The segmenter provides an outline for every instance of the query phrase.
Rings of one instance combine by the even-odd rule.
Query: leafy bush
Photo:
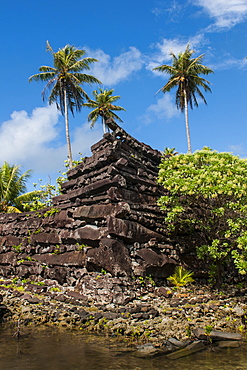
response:
[[[229,153],[220,153],[206,147],[192,154],[180,154],[163,160],[160,166],[158,181],[167,190],[167,194],[159,199],[159,205],[166,213],[165,223],[170,233],[175,236],[180,233],[187,234],[197,247],[197,256],[207,261],[215,280],[215,288],[221,285],[225,265],[227,271],[230,261],[234,263],[240,274],[246,274],[247,270],[247,161]]]

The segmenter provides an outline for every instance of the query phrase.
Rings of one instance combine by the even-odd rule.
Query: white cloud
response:
[[[181,114],[179,110],[176,107],[174,99],[171,94],[165,94],[162,98],[158,99],[156,104],[153,104],[148,107],[145,114],[141,117],[142,121],[146,124],[149,124],[153,122],[158,119],[161,120],[168,120],[177,117]]]
[[[37,108],[33,110],[30,117],[26,111],[14,111],[11,115],[11,119],[3,123],[0,128],[0,159],[2,163],[5,160],[11,163],[14,162],[19,163],[27,160],[29,157],[36,156],[40,149],[46,146],[46,144],[57,138],[57,131],[55,126],[58,122],[59,114],[55,106],[49,106],[42,108]]]
[[[29,169],[33,169],[35,173],[39,172],[48,174],[54,171],[62,170],[64,159],[67,159],[67,146],[64,142],[59,142],[59,131],[57,126],[59,122],[59,114],[55,105],[39,108],[35,108],[29,116],[26,111],[12,112],[11,119],[3,123],[0,127],[0,165],[5,161],[11,164],[20,164]],[[88,122],[81,127],[74,130],[71,134],[71,138],[72,150],[75,156],[80,152],[84,155],[90,155],[90,146],[100,139],[102,135],[102,129],[98,129],[90,130]],[[53,144],[56,139],[56,145]]]
[[[214,70],[225,70],[234,68],[235,69],[246,69],[247,67],[247,58],[237,59],[228,54],[225,54],[223,58],[221,57],[219,63],[218,61],[214,62],[212,58],[211,66],[210,67]]]
[[[176,55],[185,50],[187,45],[190,44],[190,47],[195,50],[199,49],[203,45],[207,42],[204,37],[204,34],[199,34],[186,40],[179,38],[172,39],[168,39],[164,38],[162,42],[153,45],[153,48],[157,48],[159,50],[153,54],[149,61],[147,65],[147,69],[151,70],[154,68],[171,60],[171,51]],[[159,72],[153,72],[157,74]]]
[[[72,147],[75,159],[79,152],[80,153],[81,153],[83,157],[86,156],[91,156],[91,149],[90,151],[91,146],[97,142],[101,139],[102,139],[103,133],[103,128],[101,124],[97,124],[93,127],[95,128],[90,128],[90,123],[86,123],[81,126],[76,128],[73,133],[72,138]]]
[[[218,28],[224,29],[225,28],[230,28],[243,21],[247,16],[247,0],[192,0],[193,4],[198,6],[203,7],[204,11],[212,18],[214,19],[215,25]]]
[[[144,63],[143,58],[141,53],[138,49],[134,47],[130,47],[128,51],[122,53],[118,56],[112,59],[110,56],[100,49],[96,50],[91,50],[86,48],[90,57],[93,57],[100,61],[93,64],[90,69],[90,73],[99,79],[103,84],[107,86],[111,86],[115,85],[121,81],[126,80],[133,73],[141,69]]]
[[[171,0],[169,1],[163,2],[159,4],[159,6],[152,9],[151,11],[156,17],[163,16],[168,16],[170,21],[175,21],[179,16],[181,12],[182,12],[186,5],[185,3],[182,4],[175,0]]]

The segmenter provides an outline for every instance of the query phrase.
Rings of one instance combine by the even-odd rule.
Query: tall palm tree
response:
[[[194,51],[190,49],[189,45],[187,45],[186,50],[177,56],[171,51],[172,61],[172,66],[166,65],[162,65],[153,69],[170,75],[170,78],[166,84],[159,90],[164,93],[169,92],[172,88],[177,87],[176,96],[176,107],[185,113],[186,134],[188,146],[188,152],[191,153],[191,144],[188,117],[188,104],[193,110],[193,106],[199,107],[196,97],[197,94],[206,105],[207,103],[199,87],[202,87],[206,92],[211,90],[209,86],[210,82],[198,75],[207,75],[214,72],[213,70],[201,64],[204,54],[203,54],[195,58],[191,58]]]
[[[91,108],[93,108],[92,112],[88,116],[88,121],[91,122],[91,126],[92,128],[99,117],[101,117],[104,131],[106,134],[106,120],[110,118],[123,122],[119,116],[112,111],[119,111],[121,110],[126,111],[123,107],[112,104],[120,98],[120,96],[111,96],[114,91],[113,89],[107,90],[109,89],[105,89],[100,88],[98,92],[96,89],[93,93],[95,100],[90,100],[82,105]]]
[[[12,166],[5,162],[0,168],[0,212],[10,213],[15,212],[22,212],[24,209],[24,204],[33,201],[40,193],[40,191],[34,191],[26,193],[26,182],[31,175],[31,169],[21,174],[20,165],[14,165]]]
[[[34,81],[46,81],[47,83],[42,93],[43,99],[44,101],[46,91],[51,90],[48,99],[49,104],[56,102],[57,107],[65,118],[66,136],[68,151],[69,168],[71,169],[73,165],[72,160],[72,155],[69,130],[69,121],[68,117],[69,109],[74,116],[74,109],[80,112],[84,98],[89,99],[89,97],[81,86],[83,83],[102,83],[93,76],[81,72],[84,70],[90,70],[90,64],[95,62],[98,60],[90,57],[81,59],[85,54],[85,50],[77,49],[69,44],[55,53],[47,40],[47,51],[52,52],[54,67],[46,66],[41,66],[39,69],[40,73],[33,75],[29,78],[29,82]]]

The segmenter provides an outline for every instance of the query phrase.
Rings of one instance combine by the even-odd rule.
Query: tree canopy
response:
[[[219,152],[206,148],[191,154],[181,154],[168,158],[164,158],[160,166],[158,182],[162,184],[167,191],[167,195],[163,196],[159,199],[159,205],[166,213],[165,221],[171,233],[183,232],[203,236],[198,240],[197,251],[198,257],[209,261],[215,274],[217,286],[219,286],[224,273],[223,269],[226,262],[233,261],[240,274],[245,274],[247,270],[247,161],[229,153]]]

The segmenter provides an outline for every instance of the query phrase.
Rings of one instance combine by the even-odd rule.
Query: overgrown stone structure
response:
[[[6,277],[15,275],[24,278],[35,278],[39,277],[57,280],[61,284],[65,283],[73,285],[89,271],[104,271],[109,272],[114,276],[141,276],[150,275],[154,277],[165,278],[171,274],[179,259],[177,252],[174,245],[167,235],[162,223],[164,216],[156,204],[158,197],[165,192],[156,182],[161,153],[147,145],[139,142],[128,134],[112,121],[108,121],[108,126],[112,129],[112,133],[105,134],[102,140],[92,146],[92,156],[87,158],[75,168],[68,172],[68,181],[62,184],[62,194],[53,199],[53,206],[43,211],[17,214],[0,214],[0,274]]]

